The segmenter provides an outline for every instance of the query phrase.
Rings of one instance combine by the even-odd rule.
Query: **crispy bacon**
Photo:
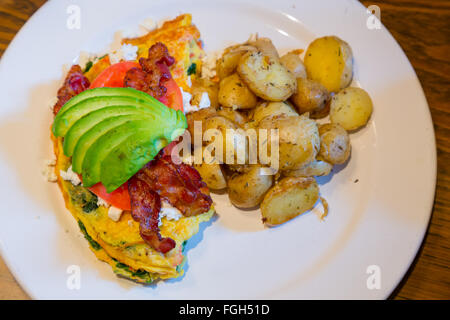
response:
[[[158,99],[165,95],[167,91],[166,87],[164,87],[164,83],[172,77],[168,68],[176,61],[169,54],[167,47],[163,43],[159,42],[150,47],[148,54],[148,58],[140,58],[139,63],[142,69],[136,68],[130,69],[126,74],[124,80],[124,87],[130,87],[147,93]]]
[[[159,232],[158,222],[161,203],[161,199],[165,200],[178,209],[185,216],[191,216],[200,214],[208,211],[212,204],[212,200],[209,195],[209,191],[198,172],[191,166],[184,164],[177,165],[173,163],[170,156],[167,155],[156,158],[150,162],[128,181],[130,195],[132,215],[135,220],[140,222],[140,233],[144,241],[160,252],[166,253],[176,245],[171,238],[162,238]]]
[[[136,174],[141,180],[146,181],[161,198],[167,201],[173,206],[180,210],[184,216],[193,216],[208,211],[212,204],[212,200],[205,182],[201,178],[200,174],[193,167],[183,163],[177,165],[173,163],[170,155],[166,155],[150,162]]]
[[[159,219],[159,214],[161,207],[161,201],[159,195],[154,191],[151,188],[147,183],[134,176],[129,180],[128,185],[131,202],[131,210],[133,219],[140,223],[140,234],[143,240],[159,252],[165,253],[174,248],[176,244],[174,240],[170,238],[163,238],[160,234],[158,223]]]
[[[76,95],[89,88],[90,84],[89,80],[84,76],[81,67],[78,65],[73,65],[69,71],[67,75],[63,84],[58,91],[57,95],[58,99],[53,109],[53,112],[55,116],[66,102]]]

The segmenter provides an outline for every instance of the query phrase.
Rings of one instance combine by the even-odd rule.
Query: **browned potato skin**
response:
[[[240,59],[242,55],[249,51],[256,51],[259,49],[245,43],[231,46],[226,48],[223,53],[221,57],[216,62],[216,74],[220,80],[234,73],[235,73],[237,67]]]
[[[256,107],[257,101],[257,97],[247,86],[241,79],[237,73],[235,73],[221,80],[219,88],[218,100],[221,105],[230,108],[247,109]]]
[[[266,194],[261,204],[262,219],[265,224],[271,226],[278,225],[288,221],[301,214],[311,209],[317,201],[319,197],[319,188],[316,181],[313,177],[288,177],[282,179],[272,188]]]
[[[297,91],[291,96],[291,100],[300,114],[307,112],[314,112],[318,113],[325,108],[330,98],[330,96],[327,90],[323,85],[316,81],[311,80],[302,78],[297,78]]]
[[[215,190],[221,190],[227,188],[227,182],[224,174],[221,168],[221,165],[217,163],[213,163],[209,164],[204,162],[199,165],[194,165],[194,168],[198,171],[202,178],[205,183],[207,184],[208,188]]]
[[[295,170],[287,170],[282,172],[282,175],[286,177],[303,177],[324,176],[329,175],[333,167],[333,165],[325,161],[321,160],[316,160],[299,169]]]
[[[294,52],[290,52],[280,57],[280,61],[295,77],[296,78],[306,78],[307,76],[305,67],[299,55]]]
[[[210,107],[208,108],[200,109],[200,110],[186,114],[186,118],[188,126],[187,130],[188,130],[191,136],[192,144],[194,143],[194,121],[201,121],[202,123],[202,132],[204,132],[205,128],[205,122],[208,118],[216,115],[217,113],[216,109],[214,107]]]
[[[241,57],[237,70],[237,71],[241,78],[254,93],[261,98],[268,101],[285,101],[296,91],[296,80],[293,74],[288,71],[280,62],[277,58],[270,55],[265,55],[260,52],[248,52]]]
[[[278,116],[276,117],[263,119],[257,128],[264,129],[278,129],[279,133],[279,168],[282,170],[292,170],[299,169],[311,162],[315,160],[317,154],[320,148],[320,138],[316,122],[305,116]],[[271,152],[270,147],[268,145],[269,153]]]
[[[346,162],[350,155],[351,151],[350,139],[348,133],[341,125],[329,123],[319,126],[319,133],[321,141],[321,145],[320,149],[319,154],[324,160],[332,164],[341,164]]]
[[[237,110],[233,110],[232,108],[224,107],[219,107],[217,113],[219,115],[229,119],[237,124],[242,127],[246,124],[248,119],[247,118],[246,114]]]
[[[278,59],[279,55],[276,48],[273,44],[271,40],[271,39],[262,37],[264,38],[258,38],[255,40],[248,41],[248,44],[255,47],[261,52],[265,55],[268,55],[274,57]]]
[[[231,203],[236,206],[242,208],[252,208],[260,204],[266,193],[272,185],[273,181],[273,175],[261,175],[261,166],[251,166],[249,170],[241,174],[233,175],[228,182],[228,193]]]
[[[299,115],[292,106],[291,104],[286,101],[283,102],[266,102],[260,103],[257,107],[253,109],[253,115],[252,117],[256,124],[257,124],[264,119],[271,118],[282,115],[287,116],[294,116]]]
[[[219,85],[218,83],[205,78],[200,78],[202,79],[197,79],[193,82],[192,86],[191,91],[192,96],[191,105],[199,105],[203,92],[207,92],[212,107],[216,108],[219,106],[218,97]]]

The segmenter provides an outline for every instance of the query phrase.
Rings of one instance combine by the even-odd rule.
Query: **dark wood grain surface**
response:
[[[381,8],[381,21],[387,27],[406,53],[417,73],[425,92],[433,119],[436,136],[438,160],[438,171],[436,195],[431,222],[423,245],[408,273],[390,298],[397,299],[450,299],[450,104],[450,0],[406,0],[370,1],[362,0],[365,7],[374,4]],[[46,1],[43,0],[0,0],[0,54],[1,56],[14,36],[31,15]],[[17,283],[0,258],[0,299],[24,299],[28,298]]]

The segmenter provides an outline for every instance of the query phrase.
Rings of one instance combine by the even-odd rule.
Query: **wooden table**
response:
[[[381,9],[381,20],[390,31],[403,48],[415,69],[424,89],[430,108],[435,128],[438,154],[438,174],[436,196],[430,226],[424,243],[408,273],[391,297],[395,299],[450,299],[450,135],[450,43],[450,2],[443,0],[406,0],[370,1],[362,0],[365,7],[376,3]],[[0,0],[0,56],[14,36],[31,15],[43,4],[46,0]],[[0,257],[0,299],[27,299],[27,296],[16,282]]]

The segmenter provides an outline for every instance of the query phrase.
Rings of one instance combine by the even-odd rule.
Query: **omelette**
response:
[[[57,176],[57,181],[64,198],[66,206],[76,220],[80,230],[89,244],[91,250],[100,260],[109,264],[117,275],[140,283],[150,283],[158,279],[178,278],[183,274],[186,242],[198,232],[200,224],[211,219],[214,214],[214,210],[212,206],[207,211],[197,215],[183,216],[177,220],[166,217],[161,218],[161,224],[159,228],[161,236],[173,239],[175,243],[174,248],[164,254],[156,250],[144,240],[140,233],[140,225],[128,210],[124,210],[116,222],[109,216],[107,207],[101,204],[100,199],[92,192],[81,184],[76,184],[62,175],[71,170],[72,158],[65,155],[62,137],[56,137],[52,134],[53,145],[56,158],[55,172]],[[142,57],[146,58],[149,49],[154,43],[161,42],[166,46],[170,55],[175,58],[175,62],[170,71],[177,85],[185,91],[189,91],[190,77],[195,77],[195,68],[200,66],[204,54],[201,44],[199,31],[192,23],[191,15],[184,14],[171,21],[167,21],[159,28],[139,38],[123,39],[123,44],[130,44],[137,47],[136,62]],[[91,82],[108,67],[112,65],[109,55],[105,55],[94,62],[89,63],[83,71],[83,75]]]

